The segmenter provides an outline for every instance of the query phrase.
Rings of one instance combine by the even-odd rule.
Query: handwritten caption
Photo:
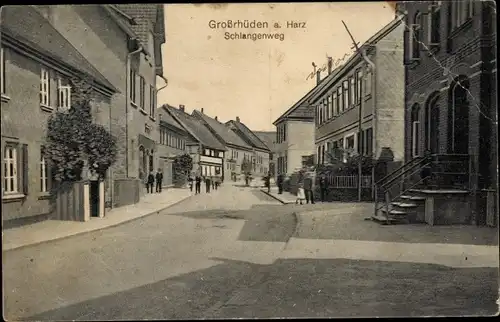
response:
[[[273,22],[271,25],[268,21],[246,20],[228,20],[222,21],[210,20],[208,23],[208,27],[213,30],[223,30],[224,32],[223,36],[225,40],[250,40],[254,41],[261,40],[274,40],[285,41],[285,33],[277,30],[286,29],[306,29],[307,25],[305,21],[299,21],[293,20],[282,22]],[[256,32],[252,29],[263,30],[267,28],[268,32]],[[247,29],[247,31],[228,31],[233,29]]]

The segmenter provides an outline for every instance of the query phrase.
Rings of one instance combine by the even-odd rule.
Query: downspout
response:
[[[165,81],[165,85],[162,87],[156,90],[156,91],[158,95],[158,91],[159,92],[168,86],[168,79],[167,79],[163,76],[161,75],[157,75]]]
[[[126,177],[129,178],[129,139],[128,130],[129,116],[130,94],[130,83],[131,59],[132,55],[139,53],[143,51],[143,47],[141,46],[136,50],[127,54],[126,69],[127,74],[126,75],[126,105],[125,103],[126,111],[126,125],[125,123],[126,131],[125,135],[126,137]]]

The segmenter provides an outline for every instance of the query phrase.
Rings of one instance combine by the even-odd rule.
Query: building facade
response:
[[[239,117],[236,117],[236,120],[232,120],[225,123],[248,144],[253,148],[253,153],[251,161],[252,163],[252,175],[255,177],[263,177],[267,175],[270,170],[270,155],[271,151],[263,141],[241,121]]]
[[[250,165],[253,170],[253,148],[241,138],[228,126],[218,120],[218,117],[212,118],[205,114],[203,108],[200,111],[196,110],[193,111],[192,115],[202,122],[205,126],[220,143],[226,148],[227,152],[224,158],[223,176],[227,179],[240,177],[245,170],[243,164],[246,162],[248,169],[246,170],[251,170]]]
[[[268,148],[270,152],[269,153],[269,172],[271,173],[271,177],[275,177],[276,173],[276,156],[277,152],[276,143],[276,132],[270,131],[253,131],[259,138]]]
[[[397,6],[397,10],[404,13],[407,27],[405,34],[406,98],[405,133],[405,153],[408,160],[422,156],[426,150],[432,154],[457,155],[468,155],[473,161],[469,168],[471,188],[478,196],[489,190],[497,191],[498,180],[497,169],[497,154],[496,47],[496,8],[492,3],[479,1],[432,1],[423,3],[409,2],[400,2]],[[482,206],[478,201],[477,216],[471,220],[477,223],[484,222]]]
[[[309,156],[314,154],[315,148],[314,144],[315,126],[314,122],[315,116],[315,111],[307,101],[317,88],[317,86],[312,89],[276,120],[272,124],[276,126],[276,161],[276,175],[282,174],[285,175],[290,174],[297,169],[302,167],[302,163],[303,157]]]
[[[71,45],[69,41],[56,31],[49,21],[31,6],[8,6],[1,9],[1,122],[2,166],[2,220],[5,227],[46,219],[51,216],[50,193],[52,182],[50,170],[44,157],[43,150],[49,117],[55,112],[71,109],[71,97],[72,89],[69,80],[74,77],[81,79],[90,78],[93,84],[92,114],[95,122],[108,128],[111,123],[110,114],[112,107],[112,101],[118,90],[91,64]]]
[[[124,5],[36,5],[37,9],[57,30],[62,35],[120,91],[112,98],[111,121],[110,131],[117,139],[117,161],[112,165],[111,174],[114,183],[109,185],[106,206],[113,207],[128,204],[137,200],[136,196],[143,194],[145,190],[144,182],[146,173],[151,170],[157,168],[159,158],[156,149],[156,144],[159,140],[158,121],[156,114],[156,100],[157,76],[163,77],[163,69],[161,55],[161,44],[165,42],[163,4],[128,4]]]
[[[310,104],[315,107],[316,112],[315,123],[315,142],[316,159],[318,164],[325,164],[333,158],[346,159],[346,154],[334,155],[333,151],[337,148],[356,154],[370,155],[377,159],[382,150],[389,148],[392,152],[396,161],[404,161],[404,87],[403,40],[404,26],[401,18],[396,18],[373,36],[361,46],[360,51],[365,53],[371,64],[367,64],[361,53],[356,53],[343,65],[330,72],[323,80],[309,100]]]
[[[158,167],[163,173],[163,186],[169,186],[173,184],[174,173],[173,170],[173,162],[175,157],[188,153],[187,144],[189,137],[189,133],[183,128],[181,124],[174,119],[166,110],[167,106],[162,106],[158,114],[159,122],[159,135],[158,154],[159,158]]]
[[[186,141],[186,149],[193,160],[193,175],[197,175],[213,177],[224,177],[224,160],[227,152],[225,147],[212,133],[200,119],[185,112],[185,106],[181,105],[177,108],[166,105],[166,110],[183,128],[189,135]]]

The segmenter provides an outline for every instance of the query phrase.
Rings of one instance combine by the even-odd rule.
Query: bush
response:
[[[191,172],[193,167],[193,162],[191,156],[188,154],[184,154],[182,155],[176,156],[173,162],[173,181],[176,186],[181,186],[185,184],[188,176]]]

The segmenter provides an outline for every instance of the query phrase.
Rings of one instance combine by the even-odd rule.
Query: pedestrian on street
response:
[[[210,191],[211,181],[209,177],[206,177],[205,179],[206,189],[206,193],[210,193]]]
[[[212,188],[212,190],[215,190],[215,178],[214,177],[210,177]]]
[[[306,202],[308,205],[310,201],[312,205],[313,203],[314,205],[313,181],[312,177],[310,174],[306,174],[304,180],[303,184]]]
[[[162,191],[162,186],[163,174],[160,168],[158,168],[158,170],[156,174],[156,191],[157,193],[161,193]]]
[[[194,181],[191,175],[188,177],[188,182],[189,188],[192,193],[193,190],[193,181]]]
[[[215,190],[217,190],[221,183],[221,179],[220,177],[216,177],[215,180]]]
[[[153,172],[154,171],[150,171],[150,172],[147,178],[147,192],[149,193],[153,193],[153,189],[155,180],[155,176]]]
[[[202,179],[198,174],[195,179],[196,186],[195,187],[195,194],[197,194],[201,193],[201,183]]]
[[[323,172],[320,176],[319,181],[320,192],[321,198],[321,202],[325,202],[326,197],[327,193],[327,184],[326,177],[324,173]]]
[[[283,175],[281,174],[279,174],[277,178],[278,192],[278,194],[282,194],[283,190]]]
[[[270,182],[271,174],[269,171],[265,179],[265,183],[267,188],[267,192],[270,193]]]
[[[297,196],[296,200],[296,204],[300,203],[300,205],[302,205],[305,198],[305,194],[302,182],[300,182],[298,186]]]

